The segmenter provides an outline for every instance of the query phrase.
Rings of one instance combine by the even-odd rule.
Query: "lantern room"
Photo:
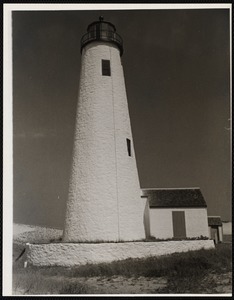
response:
[[[94,41],[100,41],[109,42],[114,44],[118,47],[120,51],[120,55],[122,56],[123,52],[123,43],[122,39],[119,34],[116,33],[116,29],[114,25],[112,23],[104,21],[104,17],[100,16],[98,21],[96,21],[90,24],[87,29],[87,33],[83,35],[82,39],[81,40],[81,52],[84,47],[89,43],[93,42]]]

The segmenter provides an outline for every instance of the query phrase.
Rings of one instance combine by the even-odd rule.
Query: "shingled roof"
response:
[[[199,188],[190,188],[186,189],[144,189],[142,190],[143,196],[147,196],[149,200],[149,204],[150,208],[177,208],[182,207],[187,208],[185,207],[192,208],[200,208],[207,207],[206,203],[201,192]]]
[[[211,226],[222,226],[222,222],[220,217],[218,216],[211,216],[209,217],[208,215],[208,225]]]

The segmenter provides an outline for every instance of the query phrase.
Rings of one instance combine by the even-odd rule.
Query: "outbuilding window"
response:
[[[126,141],[127,141],[127,145],[128,155],[131,156],[132,156],[131,153],[131,140],[127,138]]]
[[[110,64],[110,60],[102,60],[102,75],[105,76],[111,76]]]

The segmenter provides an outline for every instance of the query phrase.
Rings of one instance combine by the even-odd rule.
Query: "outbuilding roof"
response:
[[[222,224],[221,217],[217,216],[208,216],[208,225],[211,226],[222,226]]]
[[[182,189],[144,189],[142,190],[143,196],[147,196],[149,200],[149,204],[150,208],[177,208],[182,207],[187,208],[185,207],[192,208],[203,208],[207,207],[205,200],[199,188],[184,188]]]

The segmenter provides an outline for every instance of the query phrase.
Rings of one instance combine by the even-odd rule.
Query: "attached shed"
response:
[[[223,230],[221,218],[220,216],[208,216],[209,235],[210,238],[214,240],[216,244],[223,241]]]
[[[190,238],[203,236],[205,237],[209,237],[207,213],[207,206],[203,196],[199,188],[181,188],[179,189],[142,189],[142,197],[147,199],[147,205],[145,211],[144,217],[146,236],[152,236],[159,239],[176,238]]]

